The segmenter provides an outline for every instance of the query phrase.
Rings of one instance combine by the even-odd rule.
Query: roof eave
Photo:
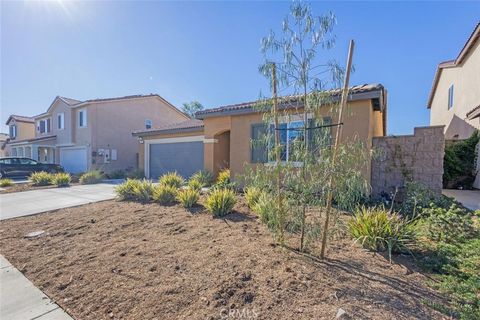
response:
[[[132,136],[136,137],[140,137],[158,135],[165,134],[186,133],[195,132],[204,130],[204,126],[200,126],[198,127],[185,128],[169,129],[152,130],[144,131],[134,132],[133,131]]]

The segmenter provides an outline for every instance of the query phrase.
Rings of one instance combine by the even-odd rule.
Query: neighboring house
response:
[[[469,137],[475,129],[480,129],[480,118],[474,116],[480,106],[480,23],[479,23],[463,47],[456,59],[440,63],[436,71],[432,87],[427,106],[430,110],[430,126],[445,125],[445,139],[464,139]]]
[[[131,132],[136,129],[143,128],[147,129],[153,126],[160,126],[189,119],[187,116],[157,94],[150,94],[81,101],[57,96],[51,104],[46,112],[31,118],[27,118],[29,134],[24,133],[17,116],[10,117],[7,123],[16,136],[7,143],[7,148],[11,150],[10,155],[30,157],[41,162],[61,164],[67,171],[74,173],[83,172],[94,169],[99,169],[107,172],[118,169],[125,170],[130,170],[138,168],[137,139],[131,136]]]
[[[10,156],[31,157],[31,149],[22,147],[18,148],[15,146],[17,141],[24,141],[30,139],[35,138],[35,122],[33,117],[29,117],[17,115],[12,115],[7,119],[6,124],[9,128],[9,137],[4,146],[4,152],[6,156]]]
[[[0,157],[4,157],[7,155],[6,148],[6,144],[9,138],[9,135],[4,133],[0,133]]]
[[[154,178],[168,171],[177,171],[186,178],[199,169],[206,169],[216,174],[223,168],[230,168],[233,177],[243,173],[245,165],[254,163],[267,162],[265,147],[261,150],[250,142],[256,137],[263,126],[262,115],[255,106],[257,102],[250,102],[204,110],[196,113],[197,119],[190,120],[176,124],[133,132],[133,136],[140,138],[140,165],[144,170],[147,177]],[[349,92],[348,107],[343,123],[343,141],[357,135],[370,151],[372,144],[372,138],[386,135],[386,91],[381,84],[372,84],[352,87]],[[302,111],[291,108],[290,122],[281,124],[285,126],[293,126],[299,124],[294,113]],[[336,117],[332,117],[329,106],[324,106],[322,114],[325,120],[336,122]],[[363,173],[370,182],[370,165]],[[339,97],[338,90],[334,95]]]

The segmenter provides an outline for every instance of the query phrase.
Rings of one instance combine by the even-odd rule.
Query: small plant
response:
[[[201,185],[203,187],[207,187],[211,186],[214,180],[213,176],[209,171],[205,170],[201,170],[197,172],[190,178],[190,181],[194,180],[198,181]]]
[[[262,192],[259,188],[255,187],[249,187],[245,189],[245,197],[247,204],[250,209],[253,209],[257,203],[258,200]]]
[[[219,189],[214,189],[208,197],[205,205],[207,209],[211,212],[214,217],[221,217],[226,215],[232,211],[234,206],[236,202],[235,194],[232,190],[228,189],[224,189],[218,188]]]
[[[153,200],[163,205],[166,205],[174,203],[178,190],[175,186],[173,186],[165,184],[160,184],[153,188]]]
[[[141,179],[145,178],[145,176],[144,171],[140,169],[136,169],[136,170],[129,172],[126,175],[127,178],[134,179]]]
[[[126,174],[124,170],[119,169],[109,172],[106,176],[110,179],[122,179],[126,177]]]
[[[71,177],[69,173],[57,173],[53,175],[53,177],[52,182],[59,187],[62,187],[69,186],[71,181]]]
[[[194,179],[190,179],[188,183],[188,187],[193,190],[200,191],[202,187],[202,185],[199,181]]]
[[[3,178],[1,179],[0,180],[0,187],[8,187],[14,184],[13,180],[7,178]]]
[[[125,182],[119,185],[115,189],[116,194],[118,200],[125,201],[139,201],[144,203],[150,201],[153,193],[154,187],[151,181],[145,179],[141,180],[135,179],[127,179]]]
[[[229,169],[225,169],[221,171],[220,171],[217,177],[216,184],[218,186],[227,186],[231,181],[231,174]]]
[[[276,216],[276,211],[278,210],[277,206],[273,197],[267,193],[260,193],[254,205],[252,210],[256,213],[262,222],[268,226],[270,226]]]
[[[200,195],[199,191],[197,189],[189,188],[190,189],[185,189],[178,192],[177,196],[177,200],[181,203],[183,207],[187,208],[191,208],[192,207],[198,202]]]
[[[80,184],[95,184],[100,182],[103,180],[103,176],[101,172],[97,170],[93,170],[85,173],[82,175],[81,176],[79,180]]]
[[[183,177],[181,177],[178,173],[174,172],[169,172],[171,173],[167,173],[160,177],[159,182],[162,185],[172,186],[173,187],[178,188],[183,185],[184,181]]]
[[[403,217],[396,213],[389,213],[384,207],[377,207],[371,208],[361,207],[356,209],[355,216],[348,222],[348,229],[353,238],[357,241],[361,243],[364,248],[374,251],[383,251],[387,250],[391,261],[391,254],[395,252],[402,252],[409,251],[408,247],[413,241],[415,237],[414,222]]]
[[[53,181],[53,175],[49,173],[42,171],[40,172],[35,172],[30,175],[30,181],[36,186],[42,186],[51,185]]]

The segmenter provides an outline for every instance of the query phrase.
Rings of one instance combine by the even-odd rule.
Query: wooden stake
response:
[[[351,40],[349,46],[347,61],[347,65],[342,92],[341,99],[338,121],[339,126],[337,128],[335,141],[333,153],[332,158],[332,166],[336,165],[337,152],[339,143],[342,136],[342,129],[343,125],[341,125],[343,118],[343,112],[345,107],[347,103],[348,93],[350,74],[352,63],[353,54],[354,46],[354,42],[355,41]],[[320,257],[323,259],[325,256],[330,215],[332,207],[333,194],[332,191],[334,184],[334,180],[332,175],[330,175],[328,184],[328,188],[326,208],[326,214],[324,226],[323,230],[321,250]]]

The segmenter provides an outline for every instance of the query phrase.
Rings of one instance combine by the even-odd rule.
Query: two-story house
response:
[[[445,125],[445,139],[464,139],[469,137],[473,133],[475,129],[480,130],[480,118],[475,116],[475,112],[480,106],[480,22],[478,24],[460,52],[456,59],[443,62],[438,65],[435,75],[427,106],[430,110],[430,126]]]
[[[33,135],[29,136],[17,125],[18,120],[10,120],[6,122],[15,137],[6,144],[10,155],[30,157],[41,162],[61,164],[68,172],[75,173],[98,169],[108,172],[116,169],[131,170],[138,167],[138,140],[131,135],[132,131],[142,128],[147,129],[179,122],[189,119],[185,114],[157,94],[150,94],[81,101],[57,96],[51,104],[46,112],[28,119],[32,127],[24,130],[33,130]]]

